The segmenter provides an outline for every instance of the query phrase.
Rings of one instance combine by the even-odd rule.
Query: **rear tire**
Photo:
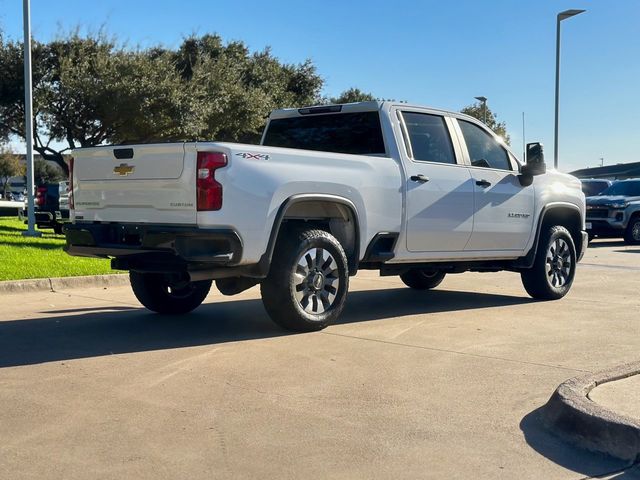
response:
[[[190,312],[199,306],[204,301],[212,285],[212,280],[193,282],[170,282],[164,274],[144,273],[130,271],[130,280],[133,292],[142,305],[155,312],[166,314],[181,314]]]
[[[321,330],[335,321],[340,315],[344,307],[349,281],[347,260],[344,250],[336,238],[326,231],[315,229],[297,229],[284,232],[282,237],[278,239],[269,273],[261,284],[261,293],[264,306],[273,321],[285,329],[304,332]]]
[[[555,300],[564,297],[570,289],[574,280],[577,258],[574,242],[568,230],[561,226],[551,226],[542,232],[533,267],[520,273],[524,288],[531,297],[544,300]]]
[[[428,290],[437,287],[443,280],[445,276],[445,273],[440,271],[415,268],[408,271],[400,275],[401,280],[408,286],[413,289],[420,290]]]
[[[640,215],[635,215],[637,216],[632,217],[625,231],[624,237],[625,243],[632,245],[636,245],[640,244]]]

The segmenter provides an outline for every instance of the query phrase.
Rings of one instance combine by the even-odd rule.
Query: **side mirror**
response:
[[[541,175],[546,173],[546,165],[544,160],[543,145],[540,143],[529,143],[526,147],[526,164],[521,167],[520,183],[524,186],[531,185],[534,176]]]

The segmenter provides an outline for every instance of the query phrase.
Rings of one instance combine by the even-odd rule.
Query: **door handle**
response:
[[[484,188],[491,186],[491,182],[488,181],[484,179],[480,179],[482,180],[476,180],[475,184]]]
[[[429,178],[426,176],[422,174],[417,174],[419,175],[412,175],[410,178],[411,181],[422,183],[425,183],[429,181]]]

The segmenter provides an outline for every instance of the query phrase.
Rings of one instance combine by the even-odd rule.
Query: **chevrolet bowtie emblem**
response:
[[[122,163],[118,166],[114,167],[113,172],[115,175],[126,176],[134,172],[135,167],[129,165],[125,163]]]

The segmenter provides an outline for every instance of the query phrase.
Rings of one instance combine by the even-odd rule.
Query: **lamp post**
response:
[[[483,115],[484,119],[483,121],[485,124],[486,126],[487,118],[487,98],[483,96],[477,96],[479,97],[474,97],[475,99],[480,101],[482,103],[483,109]]]
[[[555,88],[555,117],[554,140],[554,167],[558,169],[558,134],[559,112],[559,86],[560,64],[560,27],[561,21],[584,12],[587,10],[575,9],[571,9],[559,13],[557,16],[556,33],[556,65]]]
[[[40,237],[41,233],[35,230],[34,173],[33,144],[33,118],[32,95],[31,41],[30,8],[30,0],[23,0],[24,42],[24,78],[25,100],[25,126],[27,190],[28,226],[26,231],[21,233],[25,236]]]
[[[525,112],[522,112],[522,135],[523,155],[523,160],[526,160],[526,143],[525,124]]]

